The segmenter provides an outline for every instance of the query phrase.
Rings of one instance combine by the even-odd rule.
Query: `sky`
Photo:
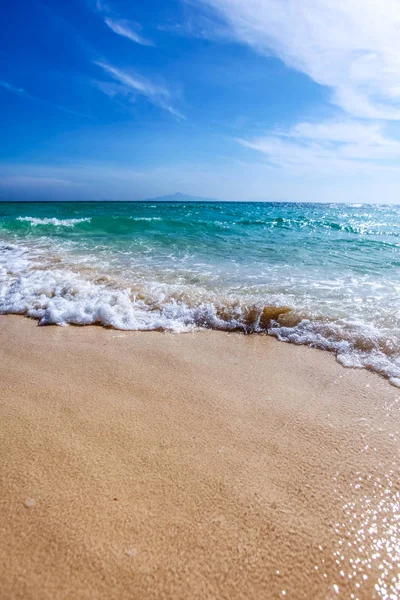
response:
[[[400,0],[198,0],[36,0],[3,0],[0,4],[0,200],[135,200],[179,192],[224,200],[400,203]]]

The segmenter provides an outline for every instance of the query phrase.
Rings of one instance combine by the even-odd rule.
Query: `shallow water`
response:
[[[281,340],[311,345],[333,351],[345,366],[370,368],[387,377],[395,384],[400,385],[400,206],[253,203],[0,203],[0,312],[23,314],[39,319],[42,324],[100,324],[126,330],[166,329],[181,332],[202,327],[249,332],[267,332]]]

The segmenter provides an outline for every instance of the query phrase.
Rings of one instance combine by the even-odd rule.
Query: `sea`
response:
[[[156,330],[181,333],[202,329],[211,329],[272,336],[283,342],[307,345],[333,352],[345,367],[365,368],[381,374],[400,387],[400,206],[353,204],[186,202],[56,202],[16,203],[1,202],[0,207],[0,313],[25,315],[38,320],[40,325],[100,325],[122,330]]]

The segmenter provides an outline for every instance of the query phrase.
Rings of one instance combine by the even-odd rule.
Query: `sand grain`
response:
[[[380,378],[367,372],[343,369],[329,353],[279,343],[267,337],[208,332],[183,335],[123,332],[95,328],[42,328],[26,318],[0,316],[1,418],[0,445],[0,586],[3,599],[190,599],[331,598],[338,597],[378,598],[395,589],[400,551],[397,529],[399,490],[399,391]],[[393,537],[390,550],[384,539]]]

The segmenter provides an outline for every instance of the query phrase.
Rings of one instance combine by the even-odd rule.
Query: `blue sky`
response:
[[[389,202],[400,202],[400,0],[245,0],[133,0],[3,1],[0,8],[0,199],[100,199],[131,200],[178,192],[229,200]]]

